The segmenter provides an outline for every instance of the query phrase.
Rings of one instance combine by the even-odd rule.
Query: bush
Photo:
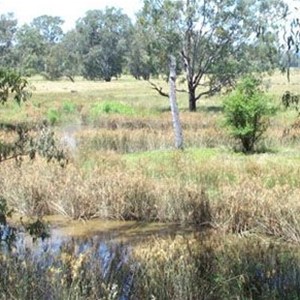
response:
[[[51,125],[53,125],[57,123],[61,120],[61,114],[57,109],[51,108],[47,111],[47,118]]]
[[[252,76],[244,78],[237,86],[237,87],[229,96],[225,98],[224,105],[225,121],[225,125],[229,127],[233,137],[240,140],[244,152],[253,152],[256,144],[261,139],[269,124],[269,117],[275,113],[275,107],[271,102],[269,97],[260,88],[260,81]]]

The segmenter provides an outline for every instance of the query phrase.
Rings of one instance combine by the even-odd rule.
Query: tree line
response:
[[[205,96],[209,96],[219,92],[224,87],[232,88],[241,76],[249,73],[270,71],[287,63],[282,53],[281,27],[289,12],[289,7],[281,0],[260,1],[250,0],[175,0],[144,0],[142,9],[138,12],[134,23],[122,10],[113,7],[102,10],[90,10],[77,20],[75,28],[65,33],[62,31],[63,19],[56,16],[43,15],[33,19],[31,23],[19,27],[13,14],[0,15],[0,66],[7,68],[13,68],[25,76],[40,74],[50,80],[55,80],[65,76],[73,80],[78,75],[90,80],[104,80],[108,82],[114,77],[118,77],[125,73],[132,74],[135,78],[148,80],[153,77],[168,73],[169,56],[175,57],[177,62],[177,74],[184,74],[189,102],[189,111],[195,111],[198,100]],[[298,45],[296,36],[293,40],[289,39],[287,44],[290,48]],[[161,94],[167,96],[162,88],[152,83],[154,88]],[[292,61],[289,51],[288,63]]]

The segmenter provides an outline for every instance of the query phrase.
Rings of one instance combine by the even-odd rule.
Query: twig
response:
[[[153,89],[157,91],[161,96],[168,97],[169,99],[169,94],[164,92],[163,91],[162,89],[164,88],[160,87],[154,83],[149,80],[148,81],[150,85],[151,85]]]

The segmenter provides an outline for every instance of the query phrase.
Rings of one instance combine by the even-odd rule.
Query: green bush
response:
[[[65,102],[64,101],[63,106],[62,108],[64,113],[69,114],[75,113],[77,108],[75,103],[69,102]]]
[[[57,109],[51,108],[47,111],[47,118],[51,125],[53,125],[57,123],[61,120],[61,114]]]
[[[260,140],[267,129],[269,124],[269,117],[274,114],[276,110],[274,105],[271,102],[269,97],[260,88],[260,81],[252,76],[247,76],[237,86],[235,90],[231,94],[224,99],[225,126],[228,126],[233,137],[240,140],[244,152],[253,152],[256,144]]]

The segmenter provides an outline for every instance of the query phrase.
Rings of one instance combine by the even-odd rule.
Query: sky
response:
[[[127,14],[130,17],[134,19],[135,14],[142,6],[142,0],[70,0],[0,0],[0,15],[12,12],[20,25],[31,22],[33,18],[43,15],[60,16],[65,22],[63,29],[67,31],[75,27],[76,20],[84,16],[86,11],[96,9],[103,9],[106,7],[112,7],[112,6],[123,9],[123,12]]]
[[[18,19],[18,24],[21,25],[31,22],[33,18],[46,14],[53,16],[60,16],[65,22],[63,26],[64,31],[67,31],[75,27],[76,20],[84,16],[86,11],[94,9],[103,9],[108,6],[109,7],[113,6],[124,9],[122,11],[134,20],[135,13],[142,7],[142,0],[69,0],[0,0],[0,15],[5,14],[9,12],[13,12],[16,19]],[[300,0],[284,0],[294,7],[300,7]],[[260,1],[269,1],[267,0],[257,0]]]

